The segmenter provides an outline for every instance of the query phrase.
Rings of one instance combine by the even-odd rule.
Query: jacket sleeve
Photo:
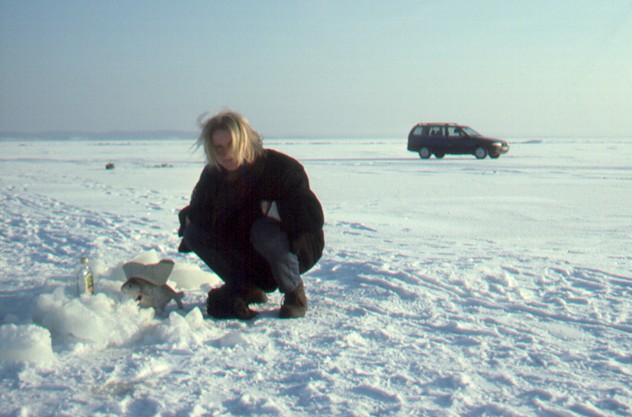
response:
[[[324,215],[322,207],[317,197],[310,188],[308,178],[303,167],[296,161],[283,177],[280,195],[279,213],[284,226],[291,240],[305,233],[313,233],[322,229],[324,224]]]
[[[296,161],[292,160],[282,178],[279,205],[279,212],[283,226],[287,233],[291,243],[293,251],[298,255],[301,274],[311,268],[321,257],[324,246],[324,236],[323,232],[324,220],[324,215],[322,207],[317,197],[310,188],[308,178],[303,167]]]
[[[197,225],[201,227],[210,227],[211,223],[211,214],[213,210],[213,200],[211,197],[214,180],[213,179],[213,175],[208,166],[203,169],[199,179],[192,192],[190,202],[190,209],[187,214],[189,219]]]
[[[183,238],[186,225],[195,218],[197,223],[204,223],[204,213],[208,211],[208,207],[205,207],[204,196],[203,197],[205,187],[208,182],[208,174],[206,166],[201,174],[197,184],[194,188],[191,195],[190,204],[181,209],[178,214],[179,223],[178,236]],[[182,239],[178,248],[178,252],[185,253],[191,252],[191,250]]]

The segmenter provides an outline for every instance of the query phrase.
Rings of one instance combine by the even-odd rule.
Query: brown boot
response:
[[[243,320],[253,319],[258,313],[250,309],[244,299],[238,296],[225,285],[221,287],[213,289],[209,292],[207,300],[207,311],[209,316],[220,319],[228,319],[237,318]]]
[[[294,290],[285,294],[284,300],[279,313],[280,318],[297,318],[304,317],[308,308],[306,295],[305,295],[303,283],[301,282]]]
[[[262,304],[267,302],[268,298],[265,292],[259,288],[255,286],[250,286],[245,292],[242,297],[246,304]]]
[[[230,318],[234,317],[233,308],[234,298],[225,285],[221,287],[212,289],[208,294],[207,303],[207,312],[211,317],[218,318]]]
[[[233,313],[235,317],[241,320],[248,320],[253,318],[257,316],[257,312],[250,309],[245,301],[240,297],[236,297],[234,301],[233,308]]]

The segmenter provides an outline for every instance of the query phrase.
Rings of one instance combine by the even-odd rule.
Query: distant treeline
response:
[[[199,133],[174,130],[157,130],[155,131],[119,131],[97,132],[61,131],[24,133],[22,132],[0,132],[0,139],[38,140],[71,140],[75,139],[102,140],[121,140],[144,139],[187,139],[192,140],[196,139]]]

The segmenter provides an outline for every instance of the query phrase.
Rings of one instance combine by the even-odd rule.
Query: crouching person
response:
[[[204,148],[207,158],[207,163],[192,193],[190,204],[180,212],[180,234],[183,238],[179,250],[183,252],[195,252],[224,282],[224,286],[210,290],[207,301],[207,311],[211,317],[249,319],[257,314],[249,305],[267,302],[267,294],[278,289],[285,296],[279,314],[283,318],[304,317],[308,307],[303,281],[301,275],[312,267],[321,257],[324,246],[323,224],[324,216],[320,202],[310,188],[308,178],[302,165],[293,158],[271,149],[263,148],[262,138],[240,114],[228,110],[213,116],[203,124],[198,144]]]

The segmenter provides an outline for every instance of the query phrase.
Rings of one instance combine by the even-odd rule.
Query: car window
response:
[[[463,127],[463,129],[469,136],[476,137],[481,136],[478,132],[473,129],[469,127]]]
[[[416,126],[413,132],[413,135],[416,136],[420,136],[422,135],[423,127],[421,126]]]
[[[429,127],[429,135],[432,136],[445,136],[444,130],[444,126],[432,125],[430,126]]]
[[[448,136],[453,138],[458,137],[462,137],[465,135],[464,134],[460,127],[456,126],[448,126],[447,128],[448,132]]]

